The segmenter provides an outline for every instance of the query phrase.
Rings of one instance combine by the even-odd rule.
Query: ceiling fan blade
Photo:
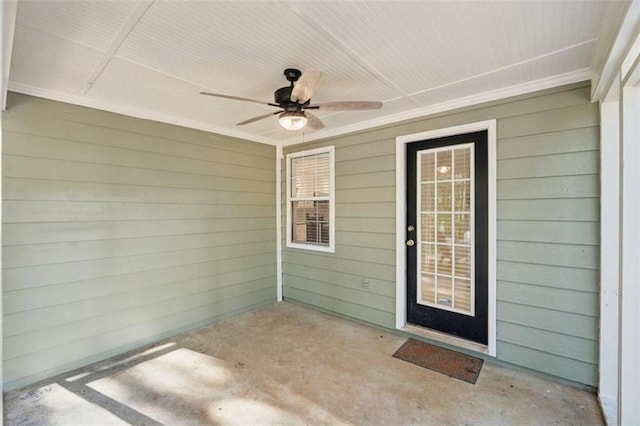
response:
[[[326,77],[326,76],[323,72],[310,70],[303,73],[296,83],[291,94],[291,100],[295,102],[302,103],[306,102],[313,96],[323,83]]]
[[[321,129],[325,127],[324,123],[315,115],[305,110],[305,114],[307,118],[307,125],[312,128],[312,129],[317,130]]]
[[[383,106],[382,102],[360,101],[341,101],[337,102],[331,102],[321,103],[313,105],[309,105],[306,109],[317,109],[325,111],[347,111],[370,110],[379,109]]]
[[[234,96],[207,92],[200,92],[201,95],[205,95],[215,97],[235,100],[255,103],[263,105],[275,106],[278,107],[279,105],[263,101],[253,99]]]
[[[235,125],[239,126],[249,124],[269,117],[278,114],[282,112],[283,111],[275,111],[277,112],[272,112],[265,114],[240,122]]]

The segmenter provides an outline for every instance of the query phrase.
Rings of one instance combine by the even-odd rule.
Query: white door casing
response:
[[[494,356],[496,356],[496,119],[466,124],[396,137],[396,319],[395,323],[396,329],[428,337],[435,340]],[[488,342],[486,346],[468,342],[462,339],[436,332],[418,329],[407,324],[406,263],[405,233],[406,227],[406,146],[410,143],[430,139],[480,131],[487,130],[488,156],[488,255],[489,262],[488,269]]]

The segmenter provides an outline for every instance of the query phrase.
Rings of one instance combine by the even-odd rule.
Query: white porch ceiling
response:
[[[239,127],[234,123],[269,112],[275,108],[198,95],[201,90],[272,101],[274,89],[288,85],[281,71],[288,67],[322,70],[328,78],[312,101],[317,102],[347,100],[384,101],[381,111],[319,113],[327,128],[317,131],[304,129],[305,141],[408,119],[466,104],[587,79],[600,72],[606,54],[629,4],[625,2],[573,1],[470,2],[388,1],[184,1],[172,0],[66,1],[22,0],[18,3],[9,81],[9,90],[274,144],[301,141],[301,131],[293,132],[280,129],[276,117]]]

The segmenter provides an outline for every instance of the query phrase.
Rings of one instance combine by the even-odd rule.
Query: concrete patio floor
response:
[[[174,425],[227,424],[250,425],[264,424],[293,425],[303,424],[374,425],[435,424],[498,425],[602,424],[603,420],[594,394],[533,375],[485,362],[476,385],[469,384],[391,357],[406,338],[319,312],[300,305],[285,302],[241,315],[183,335],[5,394],[5,424],[19,425],[116,424]]]

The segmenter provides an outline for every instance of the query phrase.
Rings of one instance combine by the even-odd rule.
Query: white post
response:
[[[281,141],[276,147],[276,194],[276,243],[276,273],[277,295],[277,301],[281,302],[283,299],[282,262],[282,183],[282,178],[281,176],[283,149]]]
[[[620,204],[621,221],[620,238],[620,272],[619,371],[619,394],[618,425],[640,425],[640,369],[637,364],[640,347],[640,176],[640,87],[633,85],[624,85],[621,89],[621,117],[620,162],[621,174],[620,187],[621,191]]]
[[[6,107],[7,88],[9,75],[10,54],[13,42],[13,33],[15,25],[15,16],[17,4],[15,1],[5,1],[0,6],[0,31],[3,35],[3,41],[0,48],[0,67],[3,71],[1,96],[0,127],[0,155],[3,151],[2,128],[2,112]],[[0,242],[2,242],[2,166],[0,161]],[[2,320],[3,316],[2,303],[0,303],[0,358],[2,358],[3,350],[3,331]],[[0,383],[3,383],[3,363],[0,361]],[[2,278],[0,273],[0,302],[3,295]],[[3,419],[3,402],[0,398],[0,419]],[[0,243],[0,271],[2,269],[2,247]]]
[[[601,188],[600,201],[601,209],[600,222],[601,234],[600,241],[601,247],[600,270],[600,342],[599,378],[598,395],[606,422],[610,425],[617,424],[618,376],[618,322],[619,316],[618,307],[619,285],[619,199],[620,195],[619,186],[620,175],[619,170],[619,104],[617,100],[600,103],[601,124],[600,159],[601,166],[600,170]]]

